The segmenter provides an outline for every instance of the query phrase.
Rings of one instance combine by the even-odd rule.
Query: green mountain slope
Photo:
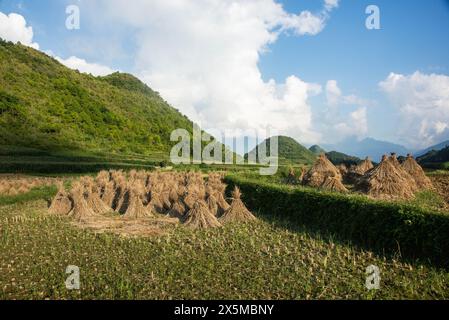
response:
[[[309,149],[313,154],[318,155],[323,154],[321,153],[326,153],[326,151],[324,149],[317,145],[314,145],[309,148]]]
[[[300,144],[292,138],[284,136],[278,136],[278,150],[279,162],[282,164],[311,164],[315,162],[316,156],[309,150]],[[258,156],[259,145],[251,151],[244,156],[247,160],[249,154],[253,155]],[[267,150],[267,154],[270,149],[271,138],[265,140]]]
[[[335,165],[343,164],[350,165],[357,164],[362,160],[357,157],[351,156],[340,152],[332,151],[327,153],[326,154],[326,155],[331,162]]]
[[[68,69],[52,58],[31,48],[6,42],[0,40],[0,145],[11,145],[46,150],[77,150],[108,153],[149,155],[156,152],[167,154],[171,147],[170,134],[175,128],[183,128],[192,131],[191,121],[169,105],[154,91],[131,75],[118,73],[105,77],[96,77]]]
[[[428,152],[422,156],[417,158],[417,160],[422,166],[430,168],[434,168],[449,169],[449,146],[439,151],[433,150]]]

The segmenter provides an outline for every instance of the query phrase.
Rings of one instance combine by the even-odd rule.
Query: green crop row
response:
[[[242,189],[244,202],[251,210],[262,215],[279,216],[290,219],[293,223],[299,226],[304,226],[314,231],[329,233],[341,239],[377,252],[398,255],[403,258],[417,260],[445,267],[449,267],[449,215],[402,203],[394,203],[371,200],[363,196],[332,193],[306,188],[293,188],[231,175],[226,177],[226,182],[229,186],[230,191],[236,184]]]

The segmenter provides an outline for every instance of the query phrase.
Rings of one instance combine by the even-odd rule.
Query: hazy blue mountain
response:
[[[377,140],[372,138],[366,138],[359,141],[357,138],[353,137],[345,140],[335,145],[322,146],[328,150],[333,150],[350,155],[363,159],[368,156],[375,162],[379,162],[383,154],[389,154],[393,151],[399,155],[405,155],[410,152],[407,148],[401,145],[392,143],[390,142]]]

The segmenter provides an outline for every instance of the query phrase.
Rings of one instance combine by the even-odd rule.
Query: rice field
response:
[[[444,270],[439,270],[423,265],[405,263],[391,257],[376,256],[372,253],[338,241],[289,226],[286,221],[274,221],[263,218],[247,223],[231,223],[219,228],[203,229],[190,229],[178,224],[167,225],[151,237],[137,237],[127,234],[116,234],[107,230],[80,229],[70,217],[49,215],[47,211],[49,193],[44,199],[0,205],[0,299],[445,299],[449,298],[449,274]],[[67,290],[64,284],[68,275],[64,272],[69,264],[80,267],[80,290]],[[380,290],[369,290],[365,287],[366,269],[370,264],[380,268]]]

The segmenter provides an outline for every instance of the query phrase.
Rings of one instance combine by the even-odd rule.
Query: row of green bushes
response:
[[[434,212],[401,203],[390,203],[371,200],[362,196],[335,194],[307,188],[293,188],[231,175],[225,178],[230,190],[237,184],[243,192],[243,200],[250,209],[262,215],[287,218],[296,225],[305,227],[312,231],[326,232],[338,238],[380,253],[395,254],[400,253],[401,257],[426,262],[449,268],[449,215],[442,213]]]

